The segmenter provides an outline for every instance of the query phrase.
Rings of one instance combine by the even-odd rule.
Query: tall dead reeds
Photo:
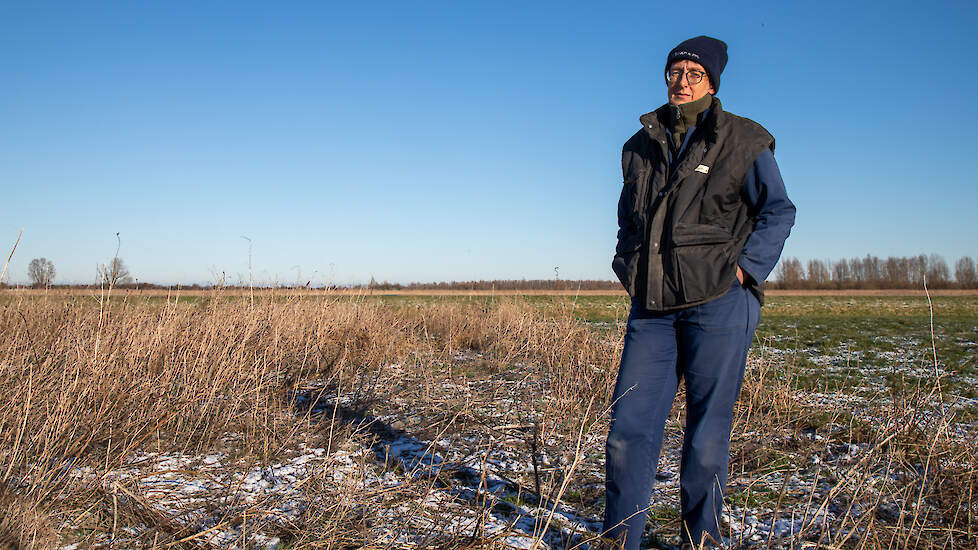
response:
[[[73,541],[95,546],[129,531],[136,547],[196,546],[207,539],[157,508],[134,486],[115,481],[111,474],[146,453],[198,456],[218,451],[248,467],[269,463],[316,438],[331,454],[371,440],[364,427],[373,412],[396,413],[395,402],[423,416],[397,431],[432,431],[431,441],[465,441],[457,434],[480,434],[472,448],[482,469],[473,503],[485,517],[500,506],[485,490],[489,454],[504,447],[529,467],[519,472],[504,472],[517,491],[512,508],[530,503],[542,507],[537,535],[554,521],[557,507],[590,502],[587,514],[599,514],[601,502],[593,490],[603,457],[603,432],[619,356],[623,324],[598,330],[574,318],[571,302],[543,309],[521,298],[385,302],[378,298],[257,295],[254,302],[216,293],[210,297],[149,299],[134,295],[6,298],[0,313],[0,375],[6,395],[0,404],[0,533],[19,548],[46,548]],[[792,365],[753,352],[735,420],[731,474],[753,490],[768,484],[768,500],[752,512],[765,522],[792,517],[799,531],[762,541],[762,545],[875,548],[967,546],[975,536],[975,435],[933,391],[938,381],[885,395],[854,410],[841,400],[829,406],[806,399],[790,377]],[[410,497],[418,503],[456,482],[447,474],[421,478],[408,471],[397,488],[378,488],[354,477],[335,484],[325,470],[302,483],[311,505],[297,520],[277,525],[296,548],[358,547],[371,544],[372,530]],[[499,535],[480,540],[453,530],[451,521],[430,519],[432,544],[460,547],[501,546]],[[245,532],[263,515],[259,505],[229,506],[217,525],[233,525]],[[479,392],[478,381],[514,392],[504,413],[490,410],[495,392],[459,398],[460,391]],[[381,468],[366,453],[355,471]],[[233,490],[210,505],[234,501]],[[755,502],[748,491],[742,513]],[[474,353],[479,362],[460,357]]]

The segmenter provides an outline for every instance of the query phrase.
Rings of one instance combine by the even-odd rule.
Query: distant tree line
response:
[[[617,290],[621,288],[619,281],[603,280],[571,280],[539,279],[531,280],[522,279],[518,280],[490,280],[435,282],[425,283],[414,282],[406,284],[372,281],[368,284],[359,287],[374,290],[441,290],[462,291],[466,290],[477,291],[508,290]]]
[[[805,265],[795,257],[783,258],[776,268],[774,280],[769,283],[769,288],[792,289],[892,289],[921,288],[926,277],[927,288],[940,289],[958,288],[967,289],[978,288],[978,278],[975,261],[969,257],[962,257],[955,263],[953,274],[944,258],[936,254],[905,257],[888,257],[883,259],[870,255],[860,258],[833,260],[810,259]]]
[[[890,257],[883,259],[870,255],[860,258],[834,260],[812,259],[803,264],[797,257],[783,257],[766,287],[776,289],[920,289],[925,278],[929,289],[978,289],[978,271],[975,260],[970,257],[962,257],[954,265],[953,274],[944,258],[936,254],[905,257]],[[602,280],[523,279],[403,283],[378,282],[371,277],[370,283],[343,287],[373,290],[419,290],[472,291],[513,290],[517,291],[576,290],[621,290],[618,281]],[[75,288],[97,288],[110,285],[118,288],[165,289],[175,287],[135,281],[124,262],[117,257],[98,268],[97,281],[89,285],[58,285]],[[33,287],[52,287],[56,272],[53,263],[45,258],[35,258],[28,267],[28,274]],[[222,285],[175,285],[184,289],[236,289],[249,288],[245,285]],[[296,288],[300,285],[261,285],[260,288]],[[313,288],[310,282],[300,288]],[[331,284],[328,288],[340,288]]]

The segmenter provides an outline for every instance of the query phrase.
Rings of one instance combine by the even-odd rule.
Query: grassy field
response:
[[[628,303],[621,295],[352,295],[278,293],[232,294],[0,293],[0,370],[9,396],[0,405],[0,548],[228,548],[589,547],[598,534],[603,500],[604,435]],[[749,360],[748,375],[736,412],[725,523],[729,547],[975,547],[976,389],[978,353],[978,296],[770,295]],[[684,400],[679,395],[669,424],[648,526],[648,546],[669,548],[678,541],[678,463]]]

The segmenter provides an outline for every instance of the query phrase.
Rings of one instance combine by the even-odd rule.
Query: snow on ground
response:
[[[324,449],[302,447],[290,457],[266,466],[237,464],[222,453],[199,456],[176,453],[140,453],[132,455],[125,465],[97,478],[89,467],[76,468],[73,475],[84,483],[100,483],[107,492],[130,501],[178,527],[191,527],[197,531],[209,531],[198,538],[202,543],[228,548],[240,548],[245,541],[263,548],[278,549],[279,539],[263,532],[270,524],[284,525],[296,520],[309,503],[302,486],[313,476],[327,468],[332,459],[326,456]],[[232,524],[231,518],[241,517],[244,512],[245,523]],[[249,521],[248,510],[259,510]],[[107,543],[122,544],[124,540],[107,541]]]
[[[369,415],[359,408],[362,396],[322,391],[325,385],[314,381],[304,385],[309,391],[298,397],[296,415],[327,423],[334,418],[354,426],[356,435],[337,449],[299,446],[268,465],[248,464],[221,452],[202,455],[145,452],[133,455],[123,466],[97,478],[91,469],[76,466],[71,473],[81,483],[99,483],[107,492],[132,501],[174,525],[207,532],[199,539],[215,547],[277,549],[283,543],[279,535],[298,523],[310,508],[321,505],[310,490],[313,485],[352,497],[351,506],[374,506],[370,537],[380,544],[422,546],[433,531],[448,536],[475,536],[503,547],[529,548],[539,536],[545,549],[583,541],[601,530],[600,502],[577,509],[568,504],[539,503],[533,493],[534,478],[558,475],[567,466],[566,443],[544,436],[534,462],[527,447],[530,436],[524,429],[534,419],[524,404],[527,398],[545,399],[530,377],[519,380],[491,376],[483,379],[437,381],[431,390],[437,396],[467,402],[467,413],[475,419],[467,424],[436,423],[422,401],[394,391]],[[820,454],[792,458],[795,464],[806,464],[808,469],[767,473],[758,488],[793,495],[777,512],[755,500],[725,509],[725,518],[731,532],[730,542],[749,547],[791,537],[807,527],[839,525],[840,518],[866,512],[833,502],[822,505],[831,487],[813,487],[816,470],[840,475],[869,451],[867,443],[834,444],[812,431],[810,438],[823,446]],[[651,506],[678,509],[681,432],[675,421],[669,421]],[[582,443],[584,459],[572,476],[574,493],[602,495],[604,430],[589,432]],[[867,396],[836,392],[799,391],[794,397],[812,407],[846,411],[878,423]],[[128,526],[96,545],[123,547],[141,533]],[[727,496],[742,493],[759,479],[739,478],[732,472]],[[852,359],[850,352],[813,361],[826,368],[836,368]],[[416,384],[398,364],[386,367],[404,384]],[[396,493],[401,497],[392,504],[363,496]],[[761,352],[767,361],[786,352],[766,346]],[[479,361],[479,353],[461,352],[457,361]],[[751,441],[751,432],[734,435]],[[903,357],[887,357],[888,361],[906,361]],[[869,492],[878,480],[867,481]]]
[[[448,462],[431,442],[392,432],[368,444],[354,439],[338,450],[302,447],[289,457],[267,465],[244,465],[222,453],[197,456],[179,453],[141,453],[133,455],[124,466],[98,478],[87,466],[73,469],[72,476],[84,483],[99,483],[111,494],[131,499],[172,524],[205,533],[198,542],[221,548],[244,548],[244,543],[259,548],[278,549],[281,541],[274,533],[297,521],[306,509],[315,505],[305,490],[312,479],[331,485],[338,493],[356,496],[407,487],[405,493],[413,497],[389,508],[374,511],[390,521],[378,523],[369,537],[378,543],[402,546],[419,545],[433,530],[447,535],[492,538],[500,546],[529,549],[538,535],[542,542],[539,548],[562,547],[567,540],[578,540],[597,524],[593,518],[579,518],[564,506],[558,506],[547,531],[542,528],[551,509],[527,505],[516,499],[511,482],[480,468],[491,463],[470,456],[458,462]],[[96,546],[135,544],[138,531],[131,528],[117,532],[115,538],[104,535]],[[439,481],[447,477],[458,482],[447,487]],[[246,523],[230,520],[245,517]]]

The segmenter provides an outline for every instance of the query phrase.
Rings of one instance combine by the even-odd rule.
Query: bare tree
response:
[[[886,283],[889,288],[898,288],[910,286],[913,283],[910,278],[910,259],[903,257],[891,257],[887,258],[881,268],[883,277]]]
[[[919,288],[927,271],[928,265],[928,260],[926,255],[921,254],[910,259],[909,279],[912,285]]]
[[[824,262],[818,259],[812,259],[808,261],[807,270],[807,278],[810,284],[817,288],[821,288],[828,283],[830,276],[829,271]]]
[[[133,284],[133,279],[128,269],[125,265],[122,259],[118,257],[114,257],[109,263],[98,268],[98,283],[107,286],[114,286],[122,284]]]
[[[880,287],[880,284],[884,277],[882,273],[881,263],[878,257],[868,254],[863,260],[863,276],[865,281],[871,286],[876,287]]]
[[[947,287],[950,281],[950,271],[944,258],[937,254],[931,254],[928,259],[926,273],[928,286],[935,288]]]
[[[866,264],[860,258],[851,258],[848,263],[849,266],[850,280],[856,287],[863,286],[867,279]]]
[[[796,258],[792,257],[790,258],[783,258],[779,264],[777,270],[777,277],[782,288],[799,288],[805,279],[805,272],[800,261]]]
[[[844,258],[842,258],[832,266],[832,277],[836,287],[841,288],[845,287],[849,283],[851,282],[851,276],[848,261]]]
[[[978,282],[978,274],[976,274],[976,264],[972,258],[966,256],[961,258],[956,262],[955,269],[955,281],[963,288],[974,288]]]
[[[54,265],[51,261],[43,257],[33,259],[30,263],[28,269],[28,274],[34,287],[47,287],[51,285],[54,279],[56,272]]]

